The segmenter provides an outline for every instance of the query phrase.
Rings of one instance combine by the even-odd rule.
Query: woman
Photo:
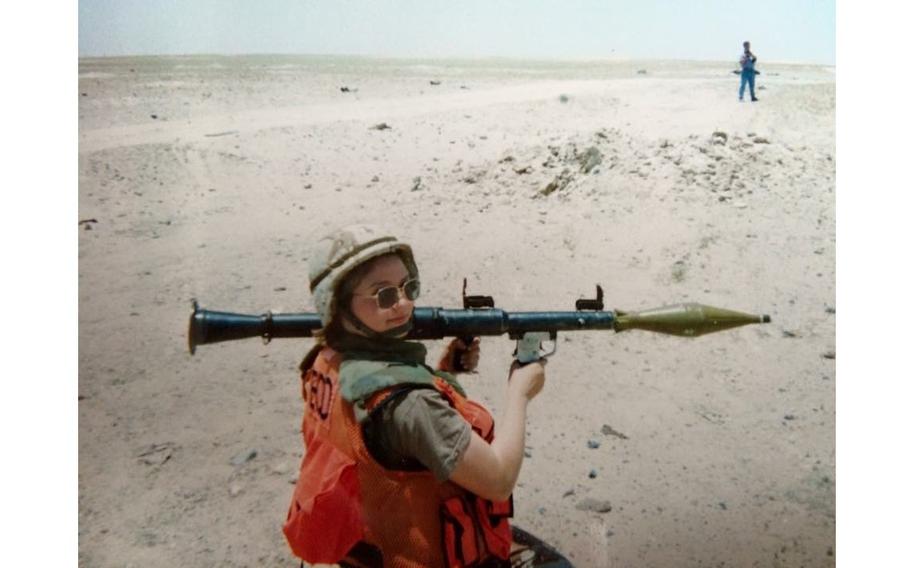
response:
[[[457,356],[462,368],[473,371],[479,359],[479,343],[452,342],[435,370],[425,364],[426,347],[403,339],[411,328],[414,305],[420,290],[418,270],[409,246],[370,227],[357,226],[339,230],[319,242],[310,263],[310,287],[323,324],[320,340],[301,363],[305,404],[303,431],[306,453],[284,530],[294,553],[309,563],[336,563],[351,566],[508,566],[512,539],[508,518],[512,516],[511,496],[523,459],[526,406],[541,390],[545,381],[543,363],[511,366],[505,410],[494,432],[492,417],[484,408],[468,399],[452,372]]]

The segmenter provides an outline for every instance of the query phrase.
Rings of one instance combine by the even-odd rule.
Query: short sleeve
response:
[[[471,427],[448,403],[435,389],[415,389],[391,405],[385,413],[381,430],[382,446],[395,456],[409,457],[417,460],[433,473],[440,481],[448,480],[466,450],[471,439]]]

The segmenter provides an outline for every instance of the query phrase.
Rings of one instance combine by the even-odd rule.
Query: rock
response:
[[[86,97],[89,95],[85,92],[83,92],[82,91],[81,96]]]
[[[638,71],[637,69],[637,74],[642,75],[648,74],[646,69],[639,69]]]
[[[714,131],[712,134],[712,142],[716,145],[725,145],[728,140],[728,133],[721,131]]]
[[[770,142],[768,138],[756,136],[752,141],[756,144],[770,144]]]
[[[588,474],[589,479],[593,479],[597,477],[598,473],[596,469],[591,469]]]
[[[246,463],[254,459],[257,455],[257,450],[253,449],[250,449],[233,456],[230,461],[231,465],[238,466]]]
[[[822,354],[822,357],[828,359],[834,360],[836,357],[836,353],[833,351],[829,351]]]
[[[563,493],[562,497],[564,498],[575,494],[575,492],[574,488],[570,488]]]
[[[382,131],[382,130],[391,129],[391,128],[387,123],[383,122],[382,122],[370,127],[370,129]]]
[[[420,176],[416,176],[418,177],[413,178],[411,191],[417,191],[421,189],[422,180]]]
[[[579,160],[581,163],[581,172],[586,174],[590,172],[593,168],[602,163],[603,157],[600,151],[595,147],[593,146],[588,148],[580,155]]]
[[[590,511],[600,513],[607,513],[612,511],[612,505],[608,500],[604,500],[591,498],[585,498],[576,505],[576,509],[586,511]]]
[[[157,119],[158,117],[158,115],[156,114],[152,114],[149,116],[153,119]]]
[[[687,271],[687,267],[684,261],[680,260],[673,263],[671,270],[671,279],[675,282],[679,283],[685,280]]]
[[[513,170],[516,174],[523,175],[531,172],[531,168],[532,170],[531,166],[521,166],[523,167],[519,167],[513,168]]]
[[[718,506],[721,510],[727,510],[727,506],[725,502],[720,502],[719,501]]]
[[[598,449],[601,445],[599,441],[593,439],[589,439],[587,442],[587,447],[590,449]]]
[[[794,332],[787,330],[782,331],[783,335],[783,336],[789,338],[794,338],[799,336]]]
[[[462,181],[467,184],[476,184],[482,176],[484,174],[481,172],[473,172],[463,178]]]
[[[628,437],[622,433],[613,429],[613,428],[606,424],[601,427],[601,433],[607,436],[615,436],[621,439],[628,439]]]
[[[431,80],[430,79],[429,84],[433,86],[437,86],[441,84],[441,82],[437,80]]]
[[[344,86],[342,86],[341,88],[340,86],[340,91],[344,93],[350,92],[350,90],[348,87]]]
[[[287,290],[287,288],[283,286],[278,286],[280,287],[275,287],[274,290],[276,292],[282,292]]]
[[[283,461],[272,464],[270,471],[274,474],[279,475],[284,475],[290,471],[290,465],[286,462]]]
[[[572,176],[567,167],[546,186],[537,193],[541,196],[546,196],[556,191],[564,189],[572,180]]]
[[[136,453],[141,463],[151,466],[160,466],[170,460],[177,448],[177,445],[171,442],[164,442],[151,444],[142,448]]]
[[[785,420],[790,421],[795,420],[795,416],[792,414],[788,414],[784,416],[784,418]]]
[[[380,180],[378,176],[374,175],[371,179],[371,182],[379,182]]]
[[[829,314],[834,314],[836,313],[836,309],[833,307],[827,306],[826,305],[825,312]]]
[[[559,101],[562,103],[566,103],[570,100],[569,99],[568,95],[564,94],[560,94],[562,95],[559,95]]]

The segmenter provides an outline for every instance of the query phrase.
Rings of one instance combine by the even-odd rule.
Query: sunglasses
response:
[[[369,296],[375,299],[379,308],[384,309],[388,309],[392,307],[401,300],[401,292],[408,300],[413,301],[419,297],[420,291],[420,283],[418,279],[414,278],[405,282],[400,286],[390,286],[382,288],[372,294],[353,294],[356,296]]]

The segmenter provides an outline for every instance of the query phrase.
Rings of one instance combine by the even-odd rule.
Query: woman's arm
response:
[[[477,495],[490,500],[499,501],[507,499],[514,489],[523,459],[527,404],[542,390],[545,378],[543,361],[522,366],[512,365],[506,396],[506,408],[501,420],[497,422],[494,441],[489,445],[474,431],[467,449],[450,476],[450,480]]]

